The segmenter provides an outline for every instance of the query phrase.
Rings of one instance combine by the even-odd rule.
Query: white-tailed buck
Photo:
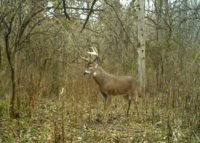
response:
[[[136,80],[131,76],[117,76],[107,73],[103,68],[98,65],[99,61],[99,58],[98,53],[96,48],[92,48],[92,52],[88,52],[88,53],[90,56],[90,58],[80,57],[83,59],[86,61],[87,61],[86,68],[84,72],[84,74],[90,74],[94,77],[93,78],[98,85],[101,93],[105,99],[104,108],[104,116],[107,112],[107,110],[111,102],[112,95],[113,96],[120,95],[125,97],[128,101],[128,106],[126,114],[128,116],[131,103],[132,99],[135,103],[137,114],[138,112],[136,100],[136,99],[138,95],[138,85]],[[91,59],[93,55],[94,59]]]

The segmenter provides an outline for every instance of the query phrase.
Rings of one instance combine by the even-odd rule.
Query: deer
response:
[[[89,74],[90,75],[91,75],[98,86],[101,94],[102,94],[105,100],[104,101],[104,118],[107,113],[108,107],[110,106],[112,97],[115,96],[123,96],[128,102],[128,107],[126,113],[127,118],[129,116],[129,112],[132,100],[135,102],[135,105],[137,113],[138,115],[137,100],[136,102],[139,93],[139,89],[137,81],[131,76],[116,76],[105,71],[99,64],[100,59],[98,54],[97,49],[92,47],[92,52],[88,51],[87,53],[89,54],[88,58],[84,57],[80,57],[87,62],[85,67],[84,74],[85,75]],[[90,59],[93,57],[94,57],[94,59]]]

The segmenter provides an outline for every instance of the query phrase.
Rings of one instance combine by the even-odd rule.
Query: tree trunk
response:
[[[146,77],[146,70],[145,66],[146,68],[145,61],[145,36],[144,38],[145,32],[144,34],[145,28],[145,5],[144,0],[138,0],[137,2],[136,9],[138,17],[138,45],[137,49],[138,57],[138,68],[139,80],[141,89],[145,94]]]
[[[13,117],[15,116],[15,109],[14,111],[15,103],[15,96],[16,98],[15,89],[16,89],[15,86],[16,88],[15,81],[15,70],[13,66],[13,63],[12,63],[10,54],[9,49],[9,39],[8,35],[6,36],[5,37],[5,42],[6,54],[10,69],[11,75],[11,86],[12,90],[9,108],[10,116]]]
[[[2,47],[0,45],[0,67],[1,69],[2,61]]]

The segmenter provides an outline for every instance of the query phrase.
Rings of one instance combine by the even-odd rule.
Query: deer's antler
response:
[[[93,61],[96,60],[98,57],[98,52],[96,48],[95,47],[91,47],[91,50],[93,51],[89,51],[87,52],[88,54],[88,58],[81,56],[79,57],[82,59],[87,62],[88,62],[92,61],[92,56],[96,56],[94,57],[93,58],[94,58]]]
[[[90,59],[82,56],[80,56],[80,58],[88,62],[90,61]]]
[[[88,54],[98,56],[98,52],[96,48],[97,47],[91,47],[92,51],[92,52],[89,51],[87,52]]]

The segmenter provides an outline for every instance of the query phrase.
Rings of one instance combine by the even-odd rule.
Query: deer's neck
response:
[[[96,70],[94,71],[93,76],[94,79],[96,83],[100,86],[106,82],[106,78],[107,79],[110,77],[108,73],[103,70],[104,69],[98,66]]]

